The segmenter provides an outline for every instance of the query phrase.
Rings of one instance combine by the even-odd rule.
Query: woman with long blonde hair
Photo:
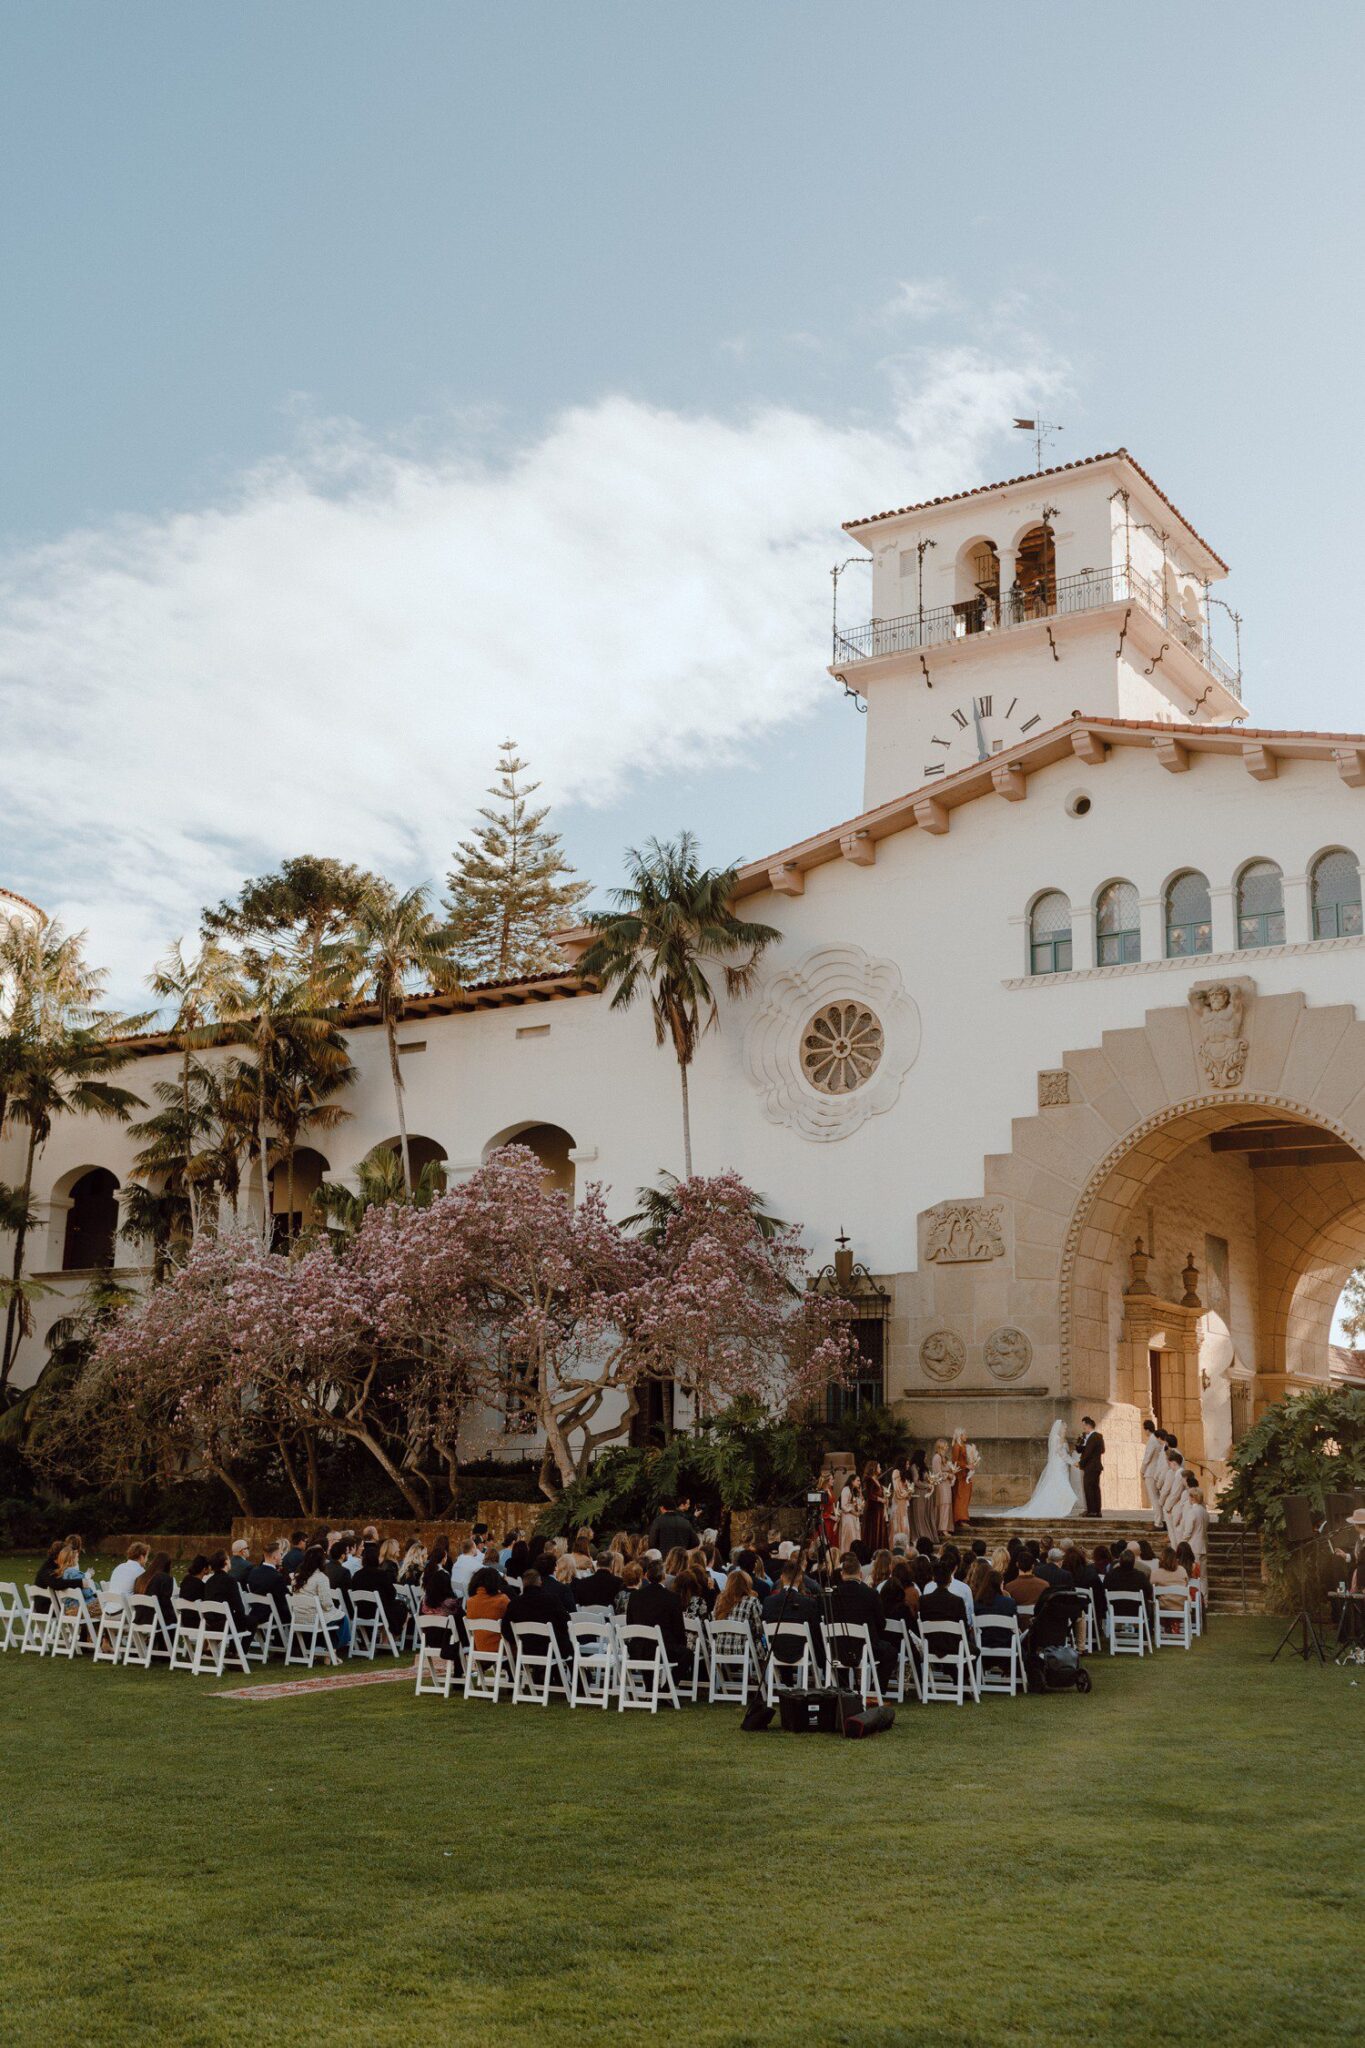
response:
[[[935,1443],[930,1466],[930,1476],[933,1483],[933,1500],[936,1534],[940,1540],[947,1540],[952,1534],[953,1467],[947,1439],[939,1438]]]

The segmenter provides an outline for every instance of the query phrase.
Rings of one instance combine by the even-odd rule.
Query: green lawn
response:
[[[1365,1866],[1362,1859],[1364,1692],[1352,1672],[1267,1663],[1279,1624],[1226,1620],[1190,1653],[1095,1664],[1095,1693],[900,1711],[893,1733],[870,1743],[740,1733],[734,1710],[700,1708],[658,1717],[416,1700],[406,1684],[264,1704],[231,1704],[211,1680],[0,1656],[0,2037],[12,2048],[161,2041],[229,2048],[323,2044],[686,2044],[691,2048],[845,2044],[1273,2044],[1359,2041],[1365,2033]]]

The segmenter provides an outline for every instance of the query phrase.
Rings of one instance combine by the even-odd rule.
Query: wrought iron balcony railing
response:
[[[1007,631],[1036,620],[1092,611],[1120,603],[1138,603],[1161,627],[1189,651],[1217,681],[1240,698],[1241,675],[1213,649],[1203,624],[1168,603],[1159,585],[1135,570],[1116,569],[1081,572],[1056,580],[1053,602],[1047,604],[1034,592],[992,600],[981,597],[960,605],[938,607],[854,628],[835,629],[832,660],[836,666],[925,649],[983,633]]]

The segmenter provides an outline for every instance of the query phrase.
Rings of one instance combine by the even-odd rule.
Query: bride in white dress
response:
[[[1035,1518],[1050,1521],[1065,1519],[1083,1513],[1084,1502],[1078,1478],[1079,1458],[1069,1447],[1064,1422],[1055,1420],[1049,1432],[1047,1460],[1042,1474],[1029,1501],[1020,1507],[974,1508],[974,1517],[997,1517]]]

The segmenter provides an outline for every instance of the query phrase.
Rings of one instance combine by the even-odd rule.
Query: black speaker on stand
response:
[[[1301,1605],[1271,1657],[1273,1663],[1287,1647],[1305,1663],[1315,1655],[1320,1664],[1327,1664],[1326,1654],[1308,1602],[1307,1572],[1320,1544],[1325,1542],[1326,1519],[1316,1516],[1310,1497],[1303,1495],[1285,1495],[1282,1501],[1285,1531],[1291,1550],[1291,1569],[1298,1573]]]

